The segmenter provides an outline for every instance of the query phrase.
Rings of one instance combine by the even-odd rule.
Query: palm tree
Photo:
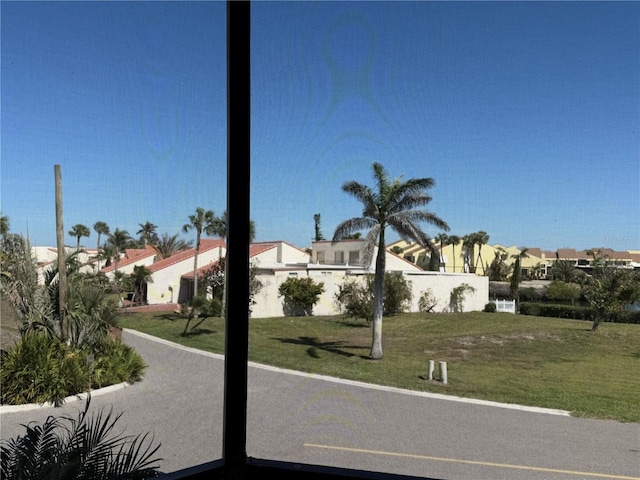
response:
[[[10,229],[10,226],[9,217],[4,215],[0,217],[0,236],[4,236],[8,233]]]
[[[143,224],[139,224],[140,228],[137,233],[140,237],[140,239],[145,247],[149,243],[155,244],[158,240],[158,236],[156,232],[157,227],[158,226],[148,221]]]
[[[164,233],[158,240],[154,247],[160,259],[167,258],[181,251],[191,248],[191,243],[180,238],[178,234],[171,235]]]
[[[90,232],[89,228],[82,224],[77,224],[70,228],[72,229],[67,233],[71,236],[77,238],[77,249],[81,248],[80,247],[80,241],[81,237],[90,237]]]
[[[446,243],[452,246],[453,266],[453,272],[455,273],[456,268],[455,263],[455,248],[457,244],[461,242],[461,237],[460,237],[456,235],[449,235]]]
[[[110,231],[109,227],[106,223],[102,221],[98,221],[93,225],[94,231],[98,234],[97,243],[97,247],[98,251],[100,249],[100,245],[101,235],[109,235]]]
[[[420,222],[426,222],[436,226],[442,230],[449,231],[448,224],[434,214],[428,211],[416,209],[429,203],[432,198],[426,193],[436,182],[431,178],[412,178],[403,182],[400,176],[391,182],[382,164],[375,162],[373,168],[376,190],[355,181],[348,181],[342,185],[342,190],[363,203],[362,216],[349,219],[340,223],[336,228],[331,242],[335,242],[356,231],[368,229],[364,251],[364,265],[370,265],[375,247],[378,248],[376,260],[373,295],[374,300],[373,311],[371,359],[382,359],[382,323],[386,251],[385,242],[385,229],[390,226],[403,239],[416,241],[424,248],[434,249],[430,238],[420,227]]]
[[[467,267],[470,273],[475,273],[475,267],[473,264],[475,241],[475,234],[471,233],[473,234],[468,234],[462,237],[462,244],[464,260],[464,264],[463,271],[465,271]]]
[[[446,273],[446,265],[444,261],[444,259],[443,250],[444,246],[448,244],[448,235],[444,233],[441,233],[436,236],[436,240],[440,243],[440,251],[439,255],[440,261],[440,267],[444,267],[443,268]]]
[[[132,299],[132,304],[139,302],[141,305],[144,301],[143,294],[144,285],[153,282],[152,273],[150,269],[143,265],[137,265],[133,267],[133,272],[131,275],[134,281],[134,293]]]
[[[516,303],[516,313],[519,309],[519,286],[521,278],[521,270],[520,266],[521,262],[521,259],[528,257],[528,248],[522,248],[520,252],[511,256],[515,259],[510,286],[510,293],[512,298]]]
[[[189,215],[189,223],[185,224],[182,229],[184,233],[188,233],[191,229],[196,231],[196,240],[194,260],[194,293],[193,297],[196,297],[198,293],[198,285],[197,264],[202,234],[209,235],[214,234],[214,222],[216,222],[216,218],[213,211],[209,210],[205,210],[201,207],[197,207],[194,215]]]
[[[484,231],[480,231],[473,234],[475,243],[478,245],[478,257],[475,264],[476,270],[477,272],[478,261],[483,269],[483,274],[486,275],[486,267],[483,262],[481,254],[482,246],[487,244],[489,239],[489,235]]]
[[[114,232],[109,235],[108,242],[114,249],[115,270],[117,271],[117,269],[121,253],[126,251],[127,246],[131,238],[129,234],[126,230],[121,230],[116,228]]]
[[[226,209],[220,217],[216,217],[213,225],[212,234],[221,238],[227,243],[228,231],[228,214]],[[226,265],[228,265],[228,248],[225,254],[225,281],[223,287],[223,295],[221,316],[225,316],[226,300],[227,293],[226,288]],[[249,231],[249,243],[252,243],[255,237],[255,225],[254,221],[250,220]]]

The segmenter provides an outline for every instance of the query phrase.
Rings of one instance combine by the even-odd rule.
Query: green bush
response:
[[[412,291],[411,284],[401,272],[387,272],[385,275],[385,281],[384,298],[383,311],[384,315],[394,315],[406,311],[410,306],[412,298]],[[373,290],[373,280],[370,276],[371,289]]]
[[[131,347],[116,340],[111,340],[103,344],[91,366],[91,379],[93,388],[99,388],[124,382],[132,383],[140,380],[147,366],[140,355]]]
[[[548,285],[546,295],[551,300],[570,302],[573,306],[574,301],[580,298],[580,285],[569,283],[559,280],[554,280]]]
[[[142,358],[134,349],[116,340],[109,340],[102,343],[98,350],[92,352],[86,348],[76,349],[42,332],[28,332],[9,350],[3,351],[0,369],[0,380],[2,385],[1,400],[2,404],[20,405],[20,404],[52,402],[56,405],[61,405],[65,397],[84,392],[90,388],[98,388],[123,382],[134,382],[141,379],[146,366]]]
[[[335,303],[342,315],[348,318],[361,318],[370,323],[373,317],[373,294],[371,289],[354,279],[347,279],[339,286],[338,291],[335,295]]]
[[[362,318],[369,322],[373,319],[373,291],[374,275],[367,275],[364,283],[354,279],[346,279],[339,289],[335,296],[335,304],[343,316],[351,318]],[[412,297],[411,284],[400,272],[385,272],[385,281],[383,311],[383,315],[393,315],[406,311],[410,306]]]
[[[56,338],[41,332],[28,332],[11,349],[3,352],[0,373],[2,388],[1,396],[2,404],[19,404],[52,402],[57,405],[61,404],[66,396],[76,394],[87,390],[89,386],[89,368],[86,362],[86,356],[73,350]]]
[[[524,315],[529,315],[562,318],[584,320],[593,321],[596,314],[595,310],[589,307],[584,307],[568,305],[560,305],[526,302],[520,303],[520,313]],[[624,310],[612,313],[608,320],[617,323],[625,323],[640,324],[640,311],[628,311]]]
[[[483,311],[489,313],[493,313],[497,311],[497,307],[495,303],[496,302],[490,302],[486,304]]]
[[[284,311],[287,316],[312,315],[313,306],[319,301],[319,296],[325,291],[323,282],[317,283],[311,278],[307,277],[300,278],[294,277],[289,277],[279,286],[279,296],[284,297]]]

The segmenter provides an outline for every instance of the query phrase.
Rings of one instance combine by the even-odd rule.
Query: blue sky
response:
[[[313,215],[320,212],[322,233],[329,238],[338,222],[361,213],[360,205],[340,190],[347,179],[371,184],[371,163],[382,162],[392,177],[433,177],[436,181],[428,208],[450,224],[451,234],[462,235],[484,229],[492,243],[553,249],[605,246],[619,250],[640,248],[640,3],[636,2],[255,2],[252,7],[252,214],[258,240],[285,240],[299,247],[308,246],[314,233]],[[225,4],[221,2],[1,2],[1,209],[15,232],[28,233],[35,245],[55,245],[54,163],[62,166],[65,231],[78,222],[90,227],[99,220],[135,235],[141,222],[152,221],[161,233],[177,234],[198,205],[222,214],[226,199],[226,96]],[[82,243],[94,247],[96,233]],[[440,231],[424,226],[434,237]]]

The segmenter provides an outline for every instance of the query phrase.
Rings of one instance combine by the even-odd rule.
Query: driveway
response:
[[[450,479],[510,479],[550,480],[591,478],[640,479],[640,425],[569,417],[566,412],[478,402],[344,381],[249,364],[247,454],[251,457]],[[158,453],[163,458],[159,469],[166,474],[221,458],[224,360],[221,356],[186,348],[126,329],[122,339],[138,350],[149,366],[143,381],[126,387],[94,392],[91,403],[92,411],[105,407],[122,413],[121,425],[130,435],[151,431],[162,445]],[[67,402],[62,408],[38,407],[16,412],[0,407],[0,438],[12,438],[24,432],[20,424],[44,420],[48,415],[74,414],[85,405],[81,400]]]

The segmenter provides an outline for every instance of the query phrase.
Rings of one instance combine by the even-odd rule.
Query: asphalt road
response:
[[[249,368],[247,454],[251,457],[447,479],[509,480],[612,479],[640,479],[640,424],[574,418],[557,411],[533,411],[515,406],[503,406],[432,397],[417,393],[300,374],[251,364]],[[160,444],[160,471],[167,474],[221,458],[222,446],[223,363],[221,356],[184,348],[125,330],[123,339],[139,351],[149,366],[142,381],[127,387],[92,394],[91,412],[103,407],[122,413],[121,426],[130,434],[153,432]],[[73,415],[84,406],[84,401],[68,401],[62,408],[40,407],[14,412],[0,406],[0,438],[12,438],[25,432],[20,425],[62,413]]]

